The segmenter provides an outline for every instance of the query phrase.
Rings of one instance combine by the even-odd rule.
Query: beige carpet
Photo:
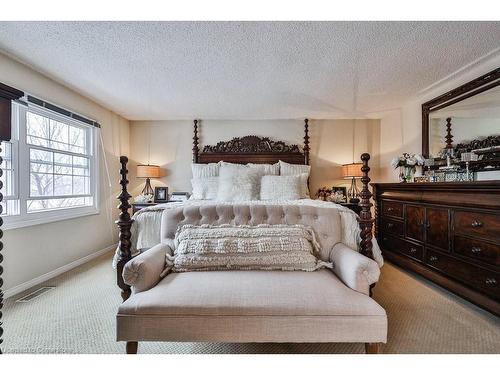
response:
[[[115,343],[115,313],[120,302],[119,291],[115,284],[115,275],[110,266],[110,253],[43,284],[56,288],[28,303],[16,303],[17,296],[7,299],[4,308],[4,339],[3,350],[7,353],[124,353],[124,343]],[[500,319],[482,310],[418,277],[406,273],[387,263],[383,268],[382,276],[374,291],[374,298],[387,310],[389,322],[389,342],[381,348],[384,353],[500,353]],[[363,344],[231,344],[209,343],[140,343],[139,353],[364,353]]]

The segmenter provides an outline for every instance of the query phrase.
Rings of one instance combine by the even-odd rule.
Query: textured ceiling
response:
[[[89,97],[129,119],[180,119],[197,117],[207,119],[259,119],[312,117],[317,118],[346,118],[394,108],[423,89],[479,58],[500,47],[500,22],[102,22],[0,22],[0,49],[45,74]]]

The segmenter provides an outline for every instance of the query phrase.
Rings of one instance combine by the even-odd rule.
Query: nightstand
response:
[[[361,211],[361,206],[357,203],[340,203],[340,205],[341,205],[352,210],[353,211],[357,214],[359,215]]]
[[[154,206],[160,203],[156,203],[152,202],[150,203],[132,203],[132,214],[134,214],[138,211],[143,208]]]

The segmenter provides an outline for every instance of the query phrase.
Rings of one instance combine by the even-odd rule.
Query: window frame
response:
[[[13,136],[10,143],[17,146],[12,148],[13,162],[17,167],[13,177],[15,181],[14,185],[19,207],[19,214],[2,216],[5,230],[18,228],[99,214],[99,195],[100,191],[99,174],[99,150],[98,146],[100,128],[96,127],[31,103],[29,105],[14,102],[12,108],[12,116]],[[27,115],[28,111],[74,126],[90,128],[88,139],[91,143],[89,147],[89,196],[93,198],[93,204],[89,206],[83,206],[49,209],[41,211],[28,212],[27,202],[33,199],[30,195],[30,149],[42,149],[51,152],[60,152],[66,154],[78,154],[41,146],[32,145],[27,143]],[[66,198],[77,197],[77,196],[62,196],[61,198]],[[50,199],[58,197],[46,197]],[[17,157],[14,162],[15,154]]]

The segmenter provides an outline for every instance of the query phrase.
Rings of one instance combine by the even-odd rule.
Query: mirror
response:
[[[456,165],[462,167],[460,163],[472,167],[474,172],[500,170],[500,67],[493,71],[422,104],[422,155],[427,158],[436,158],[437,164],[432,168],[437,168],[445,163],[450,167],[450,157]]]
[[[455,146],[461,143],[468,143],[476,139],[483,139],[489,136],[500,136],[500,86],[498,86],[461,101],[444,108],[431,112],[429,116],[429,156],[433,157],[437,157],[447,143],[446,137],[447,133],[447,119],[450,118],[449,124],[451,125],[452,145]]]

